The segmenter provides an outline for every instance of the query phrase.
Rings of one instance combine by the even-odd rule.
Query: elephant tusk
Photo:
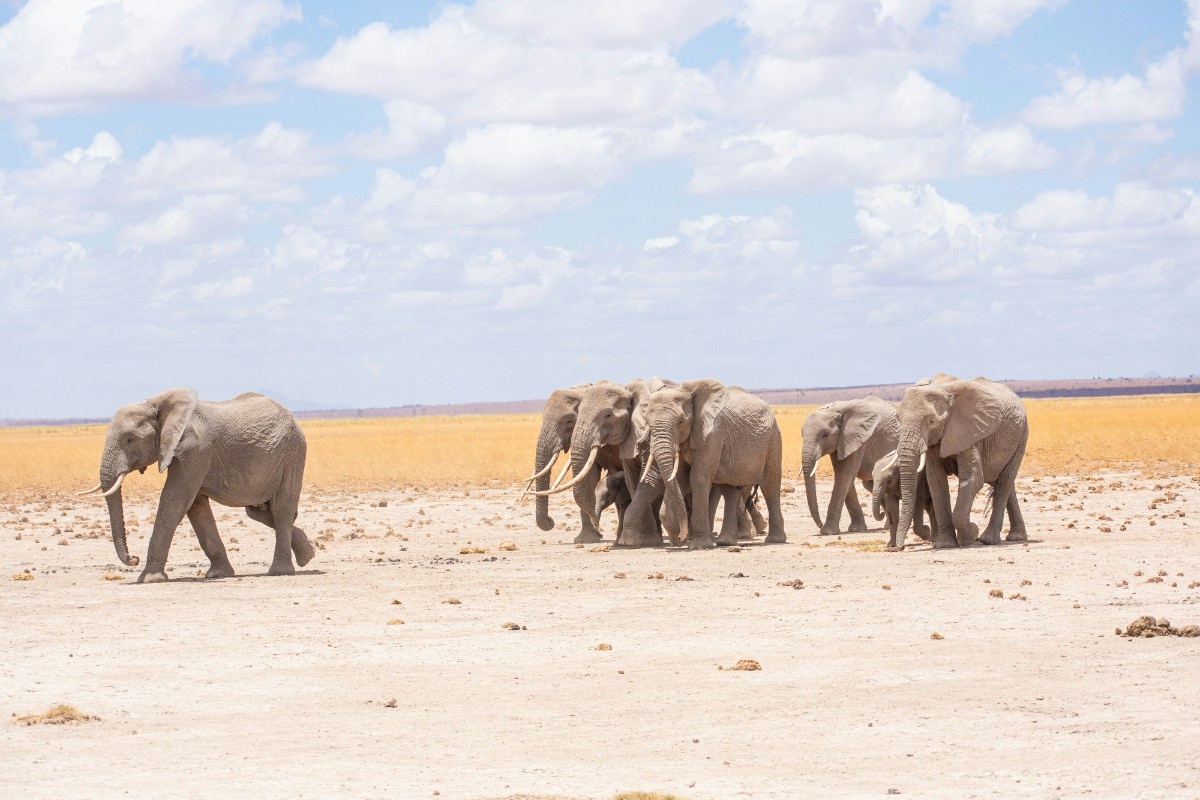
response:
[[[653,452],[652,451],[648,453],[647,462],[638,483],[645,482],[649,474],[654,462]]]
[[[681,453],[679,448],[677,448],[675,454],[673,468],[670,475],[667,479],[668,484],[669,483],[675,480],[678,474],[680,461],[681,461]]]
[[[525,479],[523,482],[530,483],[538,478],[543,476],[550,472],[557,458],[557,452],[547,463],[544,468]]]
[[[102,493],[102,496],[107,497],[111,495],[119,490],[127,473],[122,473],[108,490]]]
[[[93,494],[102,491],[102,487],[99,483],[93,488],[83,492],[79,492],[75,493],[75,496],[85,496]]]
[[[925,468],[926,458],[926,453],[922,452],[920,456],[917,468],[917,472],[921,471]]]
[[[813,467],[809,474],[809,477],[815,477],[817,471],[820,463],[820,459],[815,459]]]
[[[897,462],[899,454],[898,450],[893,450],[886,456],[888,459],[886,463],[882,466],[881,470],[888,470]]]
[[[595,463],[600,447],[601,446],[597,445],[592,448],[588,459],[577,475],[574,476],[571,481],[561,486],[557,485],[549,490],[536,492],[534,494],[538,496],[546,496],[562,492],[572,488],[586,477]],[[563,473],[560,479],[565,476],[566,468],[564,468]],[[569,460],[567,466],[571,466]]]
[[[568,459],[563,468],[555,479],[550,488],[550,492],[556,490],[563,481],[570,467],[570,460]]]

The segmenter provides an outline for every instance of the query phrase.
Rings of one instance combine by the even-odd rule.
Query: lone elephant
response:
[[[1019,397],[1004,385],[982,378],[964,380],[938,378],[907,389],[897,411],[900,425],[897,461],[900,473],[901,501],[894,546],[903,550],[916,505],[919,462],[925,452],[926,477],[937,523],[933,541],[935,547],[968,546],[974,542],[979,530],[970,520],[970,511],[976,495],[985,483],[993,488],[991,515],[984,533],[977,538],[985,544],[998,544],[1006,510],[1010,519],[1009,541],[1024,541],[1028,537],[1015,493],[1015,480],[1026,449],[1029,431],[1025,409]],[[944,458],[955,457],[959,481],[958,496],[951,510]]]
[[[850,515],[849,532],[864,532],[868,528],[853,484],[856,477],[866,484],[872,480],[872,471],[879,458],[896,448],[899,430],[895,404],[874,396],[865,398],[829,403],[810,413],[803,422],[802,472],[810,514],[823,536],[839,534],[840,514],[844,504]],[[834,470],[834,481],[826,519],[821,520],[816,493],[816,472],[819,460],[828,454]]]
[[[300,566],[306,565],[316,553],[303,531],[294,525],[306,458],[306,438],[290,412],[275,401],[257,393],[244,393],[228,401],[200,401],[194,389],[176,388],[118,409],[109,425],[101,462],[99,486],[82,494],[102,493],[107,502],[116,555],[127,566],[136,566],[140,560],[127,551],[121,487],[126,475],[135,470],[142,472],[153,463],[168,474],[159,499],[145,566],[138,583],[167,581],[165,567],[174,532],[186,514],[211,565],[205,574],[208,579],[235,575],[217,529],[209,501],[245,509],[249,517],[274,529],[277,537],[269,575],[295,574],[292,552]]]

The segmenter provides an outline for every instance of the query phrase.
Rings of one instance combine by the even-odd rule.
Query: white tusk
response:
[[[920,456],[917,468],[917,472],[919,472],[925,468],[926,456],[925,452],[922,452]]]
[[[113,485],[106,491],[102,493],[102,496],[107,497],[119,490],[127,473],[122,473]]]
[[[553,491],[558,488],[563,481],[570,467],[570,460],[568,459],[563,468],[552,484],[549,490]]]
[[[75,493],[76,496],[85,496],[97,493],[97,492],[101,491],[102,487],[99,483],[95,487],[86,491],[82,492]]]
[[[886,470],[891,468],[898,460],[898,450],[894,450],[888,454],[888,458],[887,462],[883,465],[882,470]]]
[[[528,477],[524,482],[529,483],[549,473],[557,459],[557,452],[541,470]]]
[[[809,477],[815,477],[817,471],[819,466],[819,459],[814,461],[814,465],[812,469],[809,474]]]
[[[646,481],[654,462],[653,453],[652,451],[648,453],[647,462],[638,483]]]
[[[675,458],[672,471],[670,475],[667,479],[667,484],[675,480],[678,474],[681,457],[680,449],[677,447],[675,454]]]
[[[557,485],[549,490],[533,493],[538,496],[546,496],[557,493],[563,492],[572,488],[586,477],[590,471],[596,460],[600,447],[597,445],[592,448],[587,461],[578,474],[573,477],[568,483],[561,486]],[[563,475],[565,476],[566,468],[564,468]],[[571,466],[569,460],[567,466]]]

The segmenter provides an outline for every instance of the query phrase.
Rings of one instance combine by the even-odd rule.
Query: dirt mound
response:
[[[1116,628],[1116,635],[1134,638],[1151,638],[1159,636],[1177,636],[1191,638],[1200,637],[1200,625],[1188,625],[1181,628],[1173,628],[1166,618],[1155,618],[1151,616],[1142,616],[1130,623],[1123,633],[1120,628]]]

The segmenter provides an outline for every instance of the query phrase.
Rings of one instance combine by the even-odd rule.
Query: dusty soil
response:
[[[1195,797],[1200,795],[1200,691],[1195,690],[1200,638],[1122,638],[1113,633],[1143,615],[1168,618],[1176,626],[1200,623],[1200,484],[1194,476],[1147,478],[1112,473],[1095,480],[1066,477],[1023,481],[1021,494],[1033,542],[947,551],[878,552],[881,532],[818,538],[799,491],[785,496],[790,543],[705,552],[576,548],[569,499],[551,502],[561,528],[544,535],[533,524],[532,507],[507,490],[365,492],[307,497],[299,522],[324,548],[301,575],[267,578],[272,534],[233,510],[218,512],[222,533],[240,577],[216,582],[193,578],[207,565],[186,522],[176,535],[167,585],[135,585],[136,570],[116,565],[102,501],[47,496],[0,504],[0,619],[0,795],[31,798],[74,796],[499,798],[520,794],[601,799],[634,789],[668,791],[687,798],[834,796],[979,797]],[[66,725],[20,725],[12,715],[40,713],[62,702],[101,719]],[[132,551],[144,554],[153,505],[128,499]],[[762,669],[730,669],[746,658]]]

